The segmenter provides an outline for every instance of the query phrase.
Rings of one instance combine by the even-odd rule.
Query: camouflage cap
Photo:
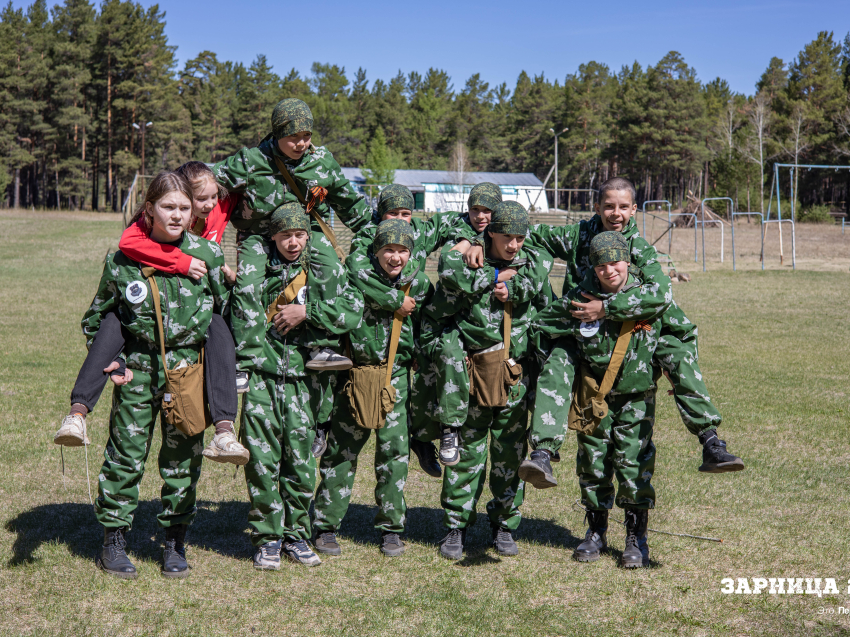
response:
[[[373,253],[377,254],[380,249],[388,245],[395,244],[407,247],[412,253],[414,248],[414,240],[413,229],[411,224],[401,219],[389,219],[381,222],[378,227],[375,238],[372,245]]]
[[[502,202],[502,194],[499,186],[490,182],[483,182],[474,186],[471,190],[468,199],[468,207],[470,208],[477,205],[482,206],[492,211],[498,204]]]
[[[519,235],[524,235],[528,232],[529,222],[528,213],[522,205],[514,201],[499,202],[492,210],[491,219],[490,223],[487,228],[490,232],[502,234]]]
[[[590,247],[590,261],[593,267],[612,262],[630,262],[630,256],[628,243],[621,233],[612,231],[606,231],[597,235],[591,240]]]
[[[275,107],[271,119],[272,131],[275,138],[280,139],[296,133],[305,131],[312,132],[313,122],[313,115],[308,105],[300,99],[292,98],[287,98],[280,101]]]
[[[378,200],[378,206],[377,210],[379,218],[382,218],[385,213],[398,208],[404,208],[412,210],[414,206],[414,199],[410,190],[405,186],[398,184],[390,184],[380,192]]]
[[[278,207],[271,215],[269,225],[270,235],[273,236],[280,232],[288,230],[302,230],[310,232],[311,226],[310,219],[305,210],[304,206],[299,202],[287,202]]]

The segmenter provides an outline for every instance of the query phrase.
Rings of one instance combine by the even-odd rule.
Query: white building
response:
[[[434,212],[455,211],[466,212],[466,202],[470,189],[478,183],[489,182],[497,184],[501,188],[503,201],[517,201],[531,211],[548,212],[549,206],[543,183],[533,173],[463,172],[462,183],[458,174],[450,171],[424,170],[396,170],[394,182],[408,187],[414,195],[414,209]],[[359,168],[342,167],[343,175],[366,195],[370,197],[370,187],[365,184],[365,178]],[[371,193],[377,196],[379,190],[376,186]]]

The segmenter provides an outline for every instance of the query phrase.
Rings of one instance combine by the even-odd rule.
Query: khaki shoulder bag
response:
[[[348,371],[349,377],[342,392],[348,396],[350,412],[357,425],[367,429],[379,429],[385,426],[387,414],[393,409],[397,398],[395,389],[391,383],[393,370],[400,338],[401,329],[404,318],[397,311],[394,315],[390,337],[387,361],[381,365],[360,366],[352,368]],[[411,285],[408,284],[402,288],[406,299]]]
[[[176,370],[168,370],[166,359],[165,339],[159,292],[154,274],[156,270],[151,267],[146,267],[141,270],[150,283],[157,320],[162,362],[165,373],[165,392],[162,402],[162,409],[165,420],[187,436],[193,436],[201,433],[213,423],[205,398],[204,385],[204,350],[202,345],[197,363]]]
[[[280,310],[276,309],[278,305],[286,305],[292,303],[296,298],[301,289],[307,284],[307,277],[306,272],[302,269],[293,279],[289,284],[271,304],[266,308],[266,315],[267,323],[272,321],[274,317]]]
[[[487,352],[473,354],[470,358],[469,370],[470,382],[470,396],[475,396],[480,407],[506,407],[510,388],[516,385],[522,377],[523,371],[522,366],[510,359],[510,351],[512,316],[513,305],[511,301],[507,301],[505,305],[503,323],[503,349]]]
[[[287,183],[290,189],[300,202],[306,206],[306,211],[318,224],[323,233],[330,242],[336,253],[340,261],[344,262],[346,257],[344,252],[339,247],[333,229],[329,226],[313,208],[313,202],[308,203],[295,182],[292,176],[281,159],[274,156],[274,160],[279,171]]]
[[[626,321],[622,325],[616,344],[601,384],[596,381],[591,372],[588,364],[583,361],[576,371],[576,376],[574,380],[574,389],[568,417],[568,428],[587,435],[592,434],[608,413],[608,406],[605,399],[610,392],[621,367],[635,327],[635,321]]]

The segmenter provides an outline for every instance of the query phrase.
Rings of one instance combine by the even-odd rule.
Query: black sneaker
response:
[[[238,371],[236,374],[236,390],[237,394],[246,393],[249,389],[249,376],[247,372]]]
[[[393,532],[384,531],[382,535],[382,540],[381,551],[384,555],[391,556],[399,556],[403,554],[405,550],[405,546],[400,537],[397,533]]]
[[[445,427],[441,435],[439,457],[440,463],[446,466],[453,466],[458,464],[460,459],[459,452],[459,430],[456,428]]]
[[[311,447],[311,452],[314,458],[319,459],[324,454],[327,449],[327,435],[330,428],[330,422],[321,424],[317,427],[315,439]]]
[[[109,574],[122,579],[135,579],[137,575],[137,570],[128,557],[125,550],[126,546],[125,528],[111,529],[105,527],[103,544],[96,560],[97,566]]]
[[[703,463],[699,468],[699,472],[716,473],[732,472],[744,470],[745,466],[742,460],[727,451],[725,442],[717,437],[715,430],[698,435],[703,445]]]
[[[256,570],[279,570],[281,563],[281,550],[282,540],[278,540],[266,543],[257,548],[253,557],[253,565]]]
[[[423,442],[411,437],[410,444],[410,450],[416,454],[421,469],[430,476],[437,478],[442,477],[442,470],[438,460],[438,454],[435,445],[431,442]]]
[[[500,527],[492,528],[493,536],[493,545],[500,556],[513,556],[518,555],[519,551],[518,547],[515,542],[510,531]]]
[[[185,556],[185,547],[184,543],[187,525],[177,525],[166,528],[166,540],[163,555],[163,565],[161,569],[161,575],[167,578],[184,578],[189,576],[190,572],[190,567],[187,562]]]
[[[458,560],[462,559],[466,533],[466,529],[453,529],[442,539],[440,547],[440,552],[443,557],[453,560]]]
[[[325,532],[317,534],[314,544],[317,551],[321,553],[336,556],[341,555],[341,548],[338,543],[334,532]]]
[[[536,488],[543,489],[557,486],[557,482],[553,475],[550,460],[550,453],[548,450],[540,449],[531,452],[529,459],[523,461],[520,466],[518,472],[519,478],[531,484]]]

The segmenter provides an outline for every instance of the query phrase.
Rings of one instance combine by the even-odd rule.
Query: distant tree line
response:
[[[315,116],[314,143],[328,146],[341,165],[364,167],[377,183],[399,168],[451,169],[462,155],[463,170],[532,172],[544,180],[554,161],[553,130],[560,133],[558,187],[587,189],[616,174],[627,175],[638,184],[640,200],[667,199],[680,206],[689,191],[696,196],[732,196],[741,210],[759,210],[767,204],[774,163],[850,164],[850,34],[841,43],[824,30],[789,63],[774,57],[749,96],[733,93],[721,77],[703,84],[677,51],[668,53],[656,65],[643,68],[637,63],[614,72],[601,63],[589,62],[561,81],[521,73],[512,89],[504,83],[492,87],[476,73],[457,91],[446,71],[436,69],[370,81],[362,67],[349,79],[343,66],[316,62],[306,78],[293,69],[279,76],[261,54],[250,66],[219,60],[214,52],[203,51],[179,70],[165,34],[165,14],[155,5],[147,9],[131,1],[104,0],[98,8],[88,0],[67,0],[49,9],[45,0],[37,0],[24,11],[7,4],[0,15],[0,202],[5,206],[118,210],[136,172],[152,173],[193,158],[212,162],[260,141],[268,132],[271,109],[283,97],[298,97],[308,102]],[[797,176],[801,205],[849,203],[850,172],[814,171]],[[790,180],[785,176],[783,197],[789,193]]]

